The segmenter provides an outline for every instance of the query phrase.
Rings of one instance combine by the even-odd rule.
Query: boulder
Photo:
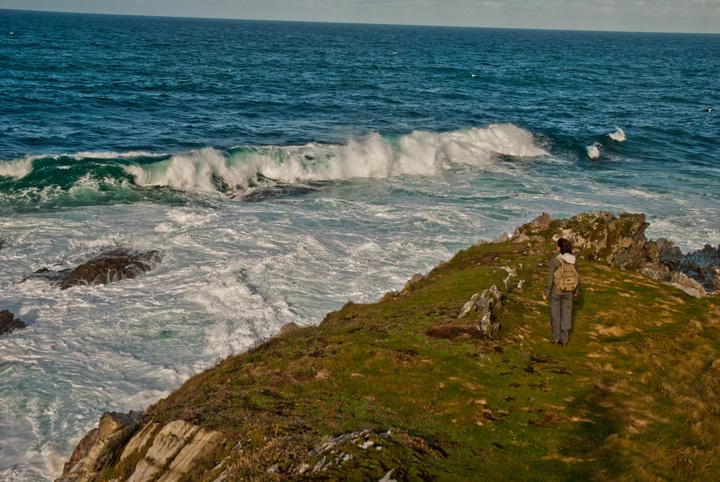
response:
[[[22,320],[16,319],[14,313],[4,310],[0,312],[0,335],[24,328],[27,326]]]
[[[30,279],[43,279],[59,287],[64,290],[79,285],[96,285],[105,284],[126,279],[131,279],[156,267],[162,261],[162,254],[158,251],[154,250],[142,252],[125,249],[116,249],[101,254],[80,265],[73,269],[55,270],[44,268],[36,271],[23,281]]]

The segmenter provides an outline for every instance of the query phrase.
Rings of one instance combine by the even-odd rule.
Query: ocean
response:
[[[30,326],[0,338],[0,479],[18,481],[49,480],[58,475],[77,441],[106,411],[141,410],[215,362],[274,334],[284,323],[314,324],[346,301],[371,302],[479,239],[492,239],[545,211],[557,217],[597,209],[647,213],[651,237],[668,237],[687,250],[720,243],[720,36],[513,30],[132,17],[0,11],[0,272],[0,308],[13,311]],[[102,286],[58,290],[40,280],[20,281],[38,268],[68,268],[113,247],[162,250],[164,258],[158,269],[135,279]]]

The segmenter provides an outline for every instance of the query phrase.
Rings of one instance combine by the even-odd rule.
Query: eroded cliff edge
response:
[[[98,428],[85,436],[66,466],[61,481],[110,480],[275,480],[320,479],[395,480],[472,479],[481,474],[511,480],[640,478],[709,479],[720,470],[720,314],[718,250],[708,246],[700,252],[684,255],[667,240],[647,241],[645,216],[592,213],[555,221],[545,214],[495,242],[477,244],[423,276],[415,276],[401,292],[388,293],[378,304],[349,304],[326,317],[318,327],[288,327],[278,336],[195,377],[144,413],[104,415]],[[576,328],[569,347],[550,346],[547,308],[541,297],[554,238],[568,236],[580,250],[583,296],[576,304]]]

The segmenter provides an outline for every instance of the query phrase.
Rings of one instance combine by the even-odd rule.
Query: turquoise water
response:
[[[0,252],[0,309],[9,308],[31,324],[26,330],[0,339],[0,476],[12,480],[48,480],[57,474],[77,439],[107,410],[141,409],[178,386],[187,377],[273,333],[284,323],[312,324],[349,299],[369,302],[480,238],[492,238],[545,210],[559,216],[594,209],[642,211],[649,215],[651,236],[668,236],[687,249],[720,242],[720,116],[720,36],[499,30],[118,17],[0,11],[0,237],[7,242]],[[17,282],[39,267],[69,268],[106,249],[117,247],[164,250],[161,268],[140,278],[107,286],[59,291],[38,281]]]

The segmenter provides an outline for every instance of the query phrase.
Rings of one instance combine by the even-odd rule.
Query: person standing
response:
[[[573,326],[572,312],[573,298],[579,294],[580,278],[576,264],[576,258],[572,253],[572,243],[563,237],[557,240],[556,254],[549,262],[549,273],[544,298],[549,300],[551,315],[552,339],[553,344],[565,345],[568,343]]]

